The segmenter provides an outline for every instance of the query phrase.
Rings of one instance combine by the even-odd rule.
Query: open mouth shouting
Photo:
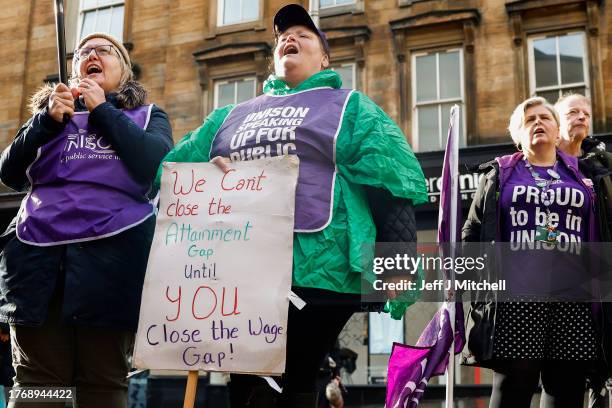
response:
[[[93,62],[87,66],[86,71],[87,77],[91,77],[96,75],[102,73],[102,68],[100,64]]]
[[[297,54],[299,53],[299,51],[296,45],[292,43],[291,44],[287,44],[283,49],[282,54],[283,56]]]

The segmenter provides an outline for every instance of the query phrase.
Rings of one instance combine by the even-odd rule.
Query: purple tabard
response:
[[[548,244],[537,246],[536,228],[547,226],[546,206],[542,200],[541,188],[537,186],[524,161],[520,159],[501,189],[499,198],[500,202],[502,241],[511,243],[508,255],[512,257],[504,261],[502,268],[509,295],[522,295],[549,296],[562,293],[566,296],[574,296],[583,300],[587,295],[581,295],[578,291],[583,283],[590,281],[590,273],[584,266],[582,258],[572,255],[578,246],[571,243],[588,242],[588,219],[591,209],[591,193],[576,180],[569,169],[560,163],[554,169],[561,178],[552,181],[546,195],[551,202],[548,208],[553,217],[554,225],[558,233],[556,251],[551,252],[552,246]],[[552,179],[547,172],[551,167],[533,166],[535,170],[543,179]]]
[[[114,235],[140,223],[153,214],[154,206],[147,197],[151,184],[136,181],[104,136],[96,128],[89,124],[89,112],[77,112],[61,133],[40,148],[36,158],[26,171],[32,188],[22,202],[17,223],[17,236],[23,242],[39,246],[45,246],[98,239]],[[152,104],[131,110],[123,111],[135,124],[144,129],[148,125]]]
[[[352,91],[343,89],[317,88],[293,94],[281,96],[262,95],[236,106],[230,113],[217,133],[211,147],[210,157],[220,156],[229,157],[232,161],[251,160],[288,154],[296,154],[300,160],[299,174],[296,195],[294,231],[299,232],[315,232],[324,229],[331,220],[333,205],[333,191],[336,173],[335,143],[341,125],[345,107]]]

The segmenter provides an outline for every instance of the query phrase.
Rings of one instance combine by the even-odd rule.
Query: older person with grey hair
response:
[[[549,265],[542,269],[541,260],[536,257],[519,254],[520,262],[504,263],[502,272],[491,271],[507,282],[507,301],[474,301],[468,317],[467,345],[464,356],[465,363],[494,369],[493,390],[489,407],[528,408],[541,379],[544,388],[540,407],[581,407],[583,403],[586,375],[590,366],[602,356],[593,322],[589,303],[561,302],[529,302],[524,299],[540,298],[546,293]],[[594,202],[591,188],[584,182],[584,177],[578,170],[577,160],[557,149],[559,141],[559,118],[554,108],[544,98],[532,97],[517,106],[510,119],[509,132],[520,151],[508,156],[499,157],[481,167],[486,172],[476,193],[462,233],[464,242],[511,242],[515,243],[541,241],[551,246],[573,239],[583,242],[598,240],[596,228],[592,228]],[[570,214],[581,218],[581,228],[571,228],[563,221]],[[580,197],[581,205],[575,205],[569,200],[559,198],[569,194]],[[525,215],[519,222],[516,213]]]
[[[560,120],[560,133],[561,139],[560,148],[566,153],[576,157],[581,156],[584,152],[582,148],[583,141],[588,138],[591,126],[592,114],[590,98],[579,94],[569,94],[561,97],[555,104],[555,109],[559,116]],[[591,150],[597,146],[601,147],[599,142],[592,139],[584,146]]]
[[[129,54],[118,40],[104,33],[94,33],[83,38],[74,54],[71,88],[64,84],[43,87],[32,99],[33,115],[19,131],[0,159],[0,180],[14,190],[27,192],[17,216],[2,236],[0,268],[0,321],[10,324],[16,387],[76,387],[76,402],[80,408],[127,407],[128,359],[137,325],[143,281],[155,224],[155,190],[152,184],[158,165],[173,145],[170,124],[163,110],[146,102],[146,92],[143,86],[134,80]],[[10,407],[64,407],[64,402],[39,403],[12,401]]]

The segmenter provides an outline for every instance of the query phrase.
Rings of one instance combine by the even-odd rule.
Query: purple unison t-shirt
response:
[[[519,160],[500,192],[500,211],[501,241],[509,243],[509,259],[501,260],[504,267],[504,274],[509,292],[515,295],[550,295],[563,297],[569,288],[579,288],[588,281],[588,272],[583,266],[580,256],[580,243],[588,241],[588,221],[592,203],[590,193],[585,186],[575,179],[571,171],[560,161],[554,168],[561,178],[552,181],[546,193],[551,203],[548,207],[550,211],[552,224],[558,233],[557,244],[540,244],[536,236],[536,227],[546,225],[547,206],[543,204],[541,188],[537,186],[524,160]],[[546,171],[554,167],[533,166],[534,170],[545,180],[552,178]]]

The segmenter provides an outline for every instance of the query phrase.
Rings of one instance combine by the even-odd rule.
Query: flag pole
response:
[[[183,407],[184,408],[194,408],[195,404],[196,395],[198,378],[198,370],[188,371],[188,375]]]
[[[451,288],[447,294],[447,304],[449,305],[449,315],[451,327],[452,341],[449,352],[449,362],[447,367],[446,384],[446,408],[454,408],[455,362],[455,324],[456,306],[454,292],[455,283],[454,270],[450,273]],[[458,224],[457,215],[457,199],[459,192],[458,187],[458,137],[449,134],[453,142],[451,146],[450,164],[451,184],[451,195],[450,202],[451,206],[450,215],[450,238],[449,243],[451,251],[451,256],[455,257],[457,222]],[[451,128],[453,133],[457,134],[459,130],[459,109],[458,105],[454,105],[451,109]],[[448,299],[450,293],[452,293],[452,299]]]
[[[58,64],[59,83],[60,82],[68,86],[66,62],[67,61],[66,54],[65,28],[64,25],[64,0],[54,0],[54,11],[56,35],[56,40]],[[70,117],[67,113],[63,113],[63,123],[67,123],[70,121]]]
[[[449,290],[441,291],[444,298],[441,306],[424,329],[415,346],[403,345],[395,342],[389,360],[387,374],[387,390],[385,402],[387,408],[416,406],[421,398],[430,379],[435,376],[442,374],[440,367],[450,367],[446,372],[446,408],[453,407],[454,399],[453,393],[454,377],[455,350],[461,350],[465,343],[463,309],[461,303],[455,301],[454,275],[442,266],[443,277]],[[450,125],[442,170],[442,186],[440,194],[440,208],[438,220],[438,234],[437,241],[440,245],[438,249],[442,257],[454,256],[452,245],[456,245],[458,240],[457,227],[460,220],[460,204],[456,201],[459,196],[458,157],[459,152],[458,148],[459,108],[455,105],[451,111],[449,121]],[[447,245],[451,245],[451,251],[446,251]]]
[[[65,34],[64,23],[64,7],[63,0],[54,0],[54,7],[55,23],[56,33],[56,41],[57,49],[59,82],[67,84],[66,54]]]

